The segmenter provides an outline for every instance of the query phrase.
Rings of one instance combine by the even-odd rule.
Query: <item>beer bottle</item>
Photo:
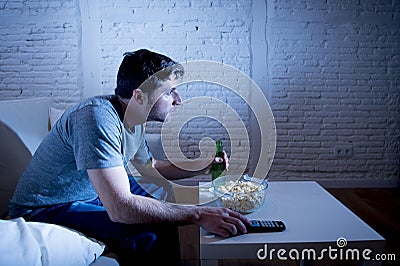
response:
[[[218,183],[217,181],[214,181],[219,177],[224,176],[225,174],[225,163],[223,150],[222,145],[222,141],[218,140],[217,142],[216,140],[216,152],[215,157],[220,157],[222,160],[220,162],[214,161],[211,167],[211,169],[212,183],[214,187],[219,187],[219,185],[223,185],[225,181],[220,178],[218,179]]]

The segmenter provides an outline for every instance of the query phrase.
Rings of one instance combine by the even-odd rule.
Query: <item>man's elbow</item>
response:
[[[107,212],[109,217],[112,222],[119,223],[128,223],[125,220],[124,216],[121,215],[117,213],[113,212]]]
[[[128,210],[131,209],[127,207],[126,204],[118,203],[113,206],[106,208],[107,213],[109,217],[112,222],[129,224],[131,223],[135,223],[132,219],[132,215],[130,215],[130,211]]]

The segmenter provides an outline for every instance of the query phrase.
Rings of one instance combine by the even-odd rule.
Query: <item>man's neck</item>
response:
[[[125,110],[124,112],[125,114],[123,122],[125,127],[129,128],[133,128],[135,126],[140,124],[144,124],[146,121],[144,111],[142,107],[138,104],[136,103],[134,98],[128,99],[120,98],[123,102]]]

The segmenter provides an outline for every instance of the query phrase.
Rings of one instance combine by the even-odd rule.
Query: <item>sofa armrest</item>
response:
[[[155,159],[165,159],[165,154],[162,146],[161,135],[159,134],[146,134],[146,140],[149,148]]]
[[[50,105],[50,100],[41,98],[39,99],[14,100],[0,101],[0,135],[2,144],[0,147],[0,216],[4,215],[8,210],[9,200],[13,193],[21,175],[30,161],[32,155],[36,150],[42,140],[48,132],[48,109]]]

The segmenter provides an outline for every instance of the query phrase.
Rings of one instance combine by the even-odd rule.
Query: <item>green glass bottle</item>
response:
[[[222,158],[222,162],[214,162],[211,167],[211,169],[212,183],[214,187],[219,187],[219,186],[224,184],[225,182],[226,181],[222,179],[224,178],[218,178],[219,177],[224,176],[225,174],[226,167],[225,166],[224,155],[222,145],[222,141],[218,140],[217,142],[216,140],[216,152],[215,157],[219,157]],[[217,177],[219,180],[216,181]]]

